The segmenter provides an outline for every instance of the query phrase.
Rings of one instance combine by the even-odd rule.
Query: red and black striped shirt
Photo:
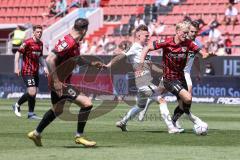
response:
[[[78,56],[80,55],[79,44],[70,34],[68,34],[58,41],[54,48],[52,52],[55,53],[57,57],[56,62],[57,71],[59,80],[62,81],[69,82],[71,77],[72,70],[75,68],[76,64],[76,63],[73,58],[73,57]]]
[[[22,73],[22,75],[31,75],[33,76],[38,75],[39,65],[39,59],[43,54],[43,43],[40,41],[36,42],[33,38],[30,38],[25,40],[18,50],[23,56]]]
[[[153,42],[153,43],[155,49],[159,49],[162,48],[163,50],[163,57],[162,61],[163,65],[163,78],[167,79],[168,80],[179,80],[183,81],[184,79],[184,68],[186,65],[188,55],[189,51],[192,51],[195,55],[200,50],[198,46],[192,41],[191,40],[187,40],[179,44],[176,44],[174,41],[174,37],[170,37],[172,38],[167,38],[164,40],[158,40]]]

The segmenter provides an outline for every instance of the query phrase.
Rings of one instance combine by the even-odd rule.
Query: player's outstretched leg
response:
[[[51,109],[47,111],[44,115],[42,119],[35,130],[28,133],[28,138],[32,140],[34,141],[32,142],[34,142],[36,146],[42,146],[41,139],[41,134],[44,129],[56,118],[56,116],[55,112]],[[58,112],[58,115],[62,114],[60,113],[62,112]]]
[[[87,121],[92,108],[92,104],[91,106],[82,108],[80,109],[78,117],[77,132],[75,138],[75,143],[77,144],[81,144],[85,146],[86,147],[92,147],[96,146],[96,142],[91,140],[86,139],[83,135],[85,126]]]
[[[152,99],[148,98],[145,108],[139,113],[138,119],[139,121],[143,121],[147,111],[150,105],[153,101]]]
[[[117,122],[116,123],[116,127],[118,127],[123,131],[128,131],[127,128],[127,123],[129,120],[134,118],[137,114],[143,110],[143,108],[141,108],[136,105],[134,107],[130,109],[126,115],[126,116],[123,117],[123,119]]]
[[[161,117],[162,117],[164,121],[167,126],[168,130],[168,133],[172,134],[177,133],[182,133],[184,130],[178,128],[174,126],[170,113],[168,109],[166,101],[162,98],[160,98],[159,103],[160,103],[159,106]]]

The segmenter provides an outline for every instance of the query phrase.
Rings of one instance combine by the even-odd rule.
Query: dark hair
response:
[[[192,21],[191,20],[191,25],[197,29],[199,29],[199,22],[196,20]]]
[[[34,26],[33,27],[33,31],[35,31],[37,29],[41,29],[42,31],[43,27],[40,25],[36,25]]]
[[[74,23],[74,27],[73,27],[76,31],[80,31],[84,29],[87,29],[89,24],[88,20],[83,18],[80,18],[76,19]]]
[[[136,29],[135,31],[136,33],[140,31],[147,31],[148,33],[148,27],[145,25],[139,25]]]

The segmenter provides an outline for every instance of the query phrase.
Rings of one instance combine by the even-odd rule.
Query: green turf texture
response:
[[[85,129],[87,137],[97,142],[97,147],[93,148],[85,148],[74,143],[74,136],[76,128],[76,122],[70,122],[57,119],[51,125],[47,127],[42,135],[43,148],[35,147],[32,141],[27,138],[27,133],[35,128],[39,121],[30,120],[26,119],[27,109],[26,103],[22,108],[22,118],[16,117],[11,110],[11,106],[15,100],[6,100],[0,99],[0,160],[162,160],[160,159],[169,160],[237,160],[240,156],[240,106],[228,105],[204,104],[192,104],[192,111],[209,124],[209,132],[207,136],[197,136],[192,131],[192,123],[185,117],[181,117],[181,122],[187,133],[175,135],[169,135],[164,124],[159,115],[158,106],[153,104],[148,113],[146,121],[142,122],[135,120],[131,121],[128,126],[129,132],[124,133],[115,127],[115,122],[128,111],[129,107],[123,103],[119,104],[117,108],[105,115],[89,121]],[[50,108],[50,102],[45,100],[37,100],[36,109],[36,113],[41,116]],[[175,106],[174,102],[167,105],[172,112]],[[75,106],[72,107],[73,112],[79,109]],[[95,106],[99,103],[94,102]]]

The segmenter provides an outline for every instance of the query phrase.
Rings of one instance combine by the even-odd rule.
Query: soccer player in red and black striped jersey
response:
[[[68,73],[74,69],[72,65],[76,62],[80,65],[86,65],[100,68],[104,65],[98,61],[94,61],[90,62],[80,56],[79,46],[79,42],[83,39],[88,29],[88,25],[89,23],[87,19],[79,18],[76,19],[73,27],[69,34],[60,39],[53,50],[48,56],[46,60],[49,72],[49,82],[51,89],[51,94],[52,108],[47,111],[43,117],[43,118],[37,127],[34,131],[28,133],[28,137],[38,146],[42,146],[41,139],[40,135],[47,126],[58,116],[63,112],[64,105],[66,101],[73,102],[81,107],[78,117],[77,130],[75,139],[75,143],[85,145],[83,146],[92,147],[96,145],[96,142],[88,140],[83,137],[83,132],[90,112],[92,108],[92,103],[90,99],[84,95],[80,95],[80,93],[72,87],[69,80],[71,76],[65,76],[64,78],[60,76],[64,71],[68,70]],[[58,73],[59,69],[62,73]],[[67,63],[70,61],[71,63]],[[72,68],[69,70],[67,69]],[[61,69],[58,68],[61,67]]]
[[[187,39],[188,34],[190,25],[186,22],[181,22],[176,25],[176,33],[174,37],[167,38],[164,40],[160,40],[155,41],[143,49],[141,61],[143,63],[146,56],[149,51],[157,50],[161,48],[163,49],[163,58],[162,62],[163,66],[163,81],[164,87],[178,98],[179,106],[174,112],[173,122],[177,120],[179,116],[183,113],[190,114],[190,108],[192,99],[192,95],[188,91],[188,89],[184,74],[184,69],[186,65],[189,53],[202,55],[204,54],[198,46],[191,40]]]
[[[20,108],[20,107],[24,102],[28,101],[28,105],[29,109],[28,116],[29,119],[40,119],[40,117],[37,117],[35,113],[34,114],[35,103],[35,99],[39,82],[38,72],[39,70],[39,64],[40,62],[43,67],[44,65],[44,69],[45,73],[48,73],[47,68],[45,61],[43,57],[43,44],[41,40],[40,41],[42,34],[42,26],[38,25],[37,25],[33,27],[33,36],[30,38],[25,40],[18,50],[15,55],[15,70],[14,72],[19,76],[21,75],[24,82],[27,88],[27,92],[21,96],[17,103],[12,106],[15,114],[16,116],[21,117]],[[22,66],[20,71],[19,67],[19,63],[20,55],[22,55],[22,59],[23,61]]]

